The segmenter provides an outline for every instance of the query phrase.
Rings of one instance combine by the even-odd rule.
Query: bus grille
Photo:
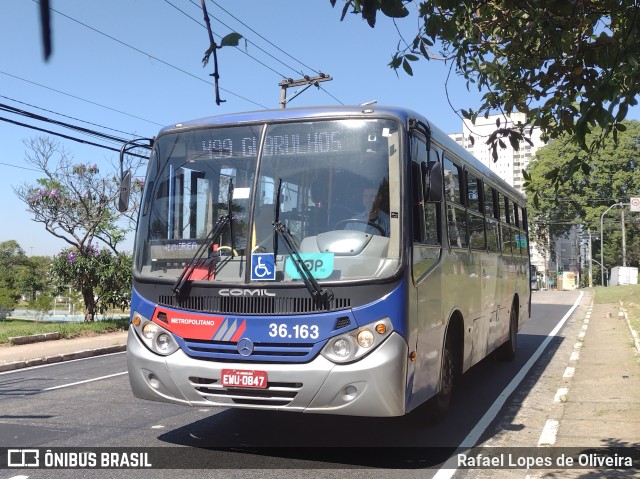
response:
[[[199,340],[184,338],[183,351],[189,356],[195,359],[228,362],[232,361],[239,362],[291,362],[302,363],[311,360],[325,343],[254,343],[254,352],[248,356],[242,356],[238,351],[236,342]]]
[[[193,311],[226,314],[256,314],[265,315],[298,314],[349,309],[351,305],[350,298],[333,298],[326,309],[317,305],[311,297],[236,297],[206,296],[191,296],[181,301],[177,301],[174,295],[160,295],[158,301],[161,306],[178,307]]]
[[[226,388],[221,385],[218,380],[209,378],[190,377],[189,380],[192,387],[206,400],[219,405],[231,404],[246,405],[255,405],[263,407],[281,407],[287,405],[294,400],[303,385],[302,383],[268,382],[266,389],[254,389]]]

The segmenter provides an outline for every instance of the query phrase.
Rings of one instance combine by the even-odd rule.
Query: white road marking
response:
[[[554,403],[560,403],[564,401],[565,400],[569,390],[568,388],[559,388],[554,398]]]
[[[100,377],[90,379],[76,382],[52,387],[43,389],[42,388],[41,392],[50,391],[65,388],[77,385],[84,384],[101,380],[128,374],[128,371],[117,373]]]
[[[554,419],[548,419],[546,422],[540,437],[538,441],[538,446],[541,447],[552,446],[555,444],[559,427],[559,421]]]
[[[573,377],[575,373],[575,368],[573,367],[567,367],[564,372],[563,377],[564,379],[568,379]]]
[[[497,415],[508,399],[532,367],[537,361],[553,338],[555,337],[568,319],[579,305],[585,293],[581,291],[579,297],[571,308],[548,335],[535,352],[517,374],[505,388],[472,430],[463,440],[453,454],[443,465],[434,476],[434,479],[448,479],[452,478],[457,470],[458,459],[458,455],[462,454],[466,455],[469,449],[475,446],[481,436]]]

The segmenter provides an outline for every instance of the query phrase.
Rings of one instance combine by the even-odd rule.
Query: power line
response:
[[[0,73],[18,80],[35,85],[42,88],[88,103],[118,113],[143,121],[159,126],[165,126],[165,125],[140,117],[97,103],[74,95],[63,91],[52,88],[30,80],[25,79],[15,75],[2,71]]]
[[[86,24],[78,20],[50,7],[50,10],[63,17],[87,28],[106,37],[107,38],[124,46],[161,63],[166,66],[207,84],[212,86],[212,83],[200,77],[159,58],[114,37]],[[224,88],[219,88],[222,90],[231,95],[265,109],[269,109],[267,107],[236,93]],[[39,0],[33,0],[34,2],[39,4]]]
[[[0,116],[0,121],[4,121],[15,125],[43,132],[50,134],[81,143],[90,145],[113,151],[119,152],[119,149],[113,148],[103,145],[73,137],[56,132],[20,122],[6,118]]]
[[[320,71],[311,67],[279,47],[235,16],[213,0],[210,0],[213,4],[228,15],[274,48],[304,67],[321,76]],[[304,73],[297,70],[295,68],[279,59],[244,36],[243,38],[249,43],[273,59],[291,70],[304,76]],[[288,80],[286,76],[276,71],[259,60],[240,49],[236,47],[240,51],[268,69]],[[194,21],[205,28],[200,22],[179,8],[172,4],[169,0],[164,1],[169,4]],[[234,29],[215,16],[209,14],[209,16],[233,32]],[[325,93],[338,103],[342,105],[345,104],[329,92],[323,88],[319,88]],[[199,9],[201,7],[193,0],[188,0]]]
[[[104,145],[92,142],[60,133],[31,125],[20,122],[6,118],[0,116],[0,121],[7,122],[19,126],[47,133],[56,136],[80,143],[98,147],[119,153],[121,149],[114,148]],[[139,157],[140,158],[147,159],[147,157],[140,155],[129,153],[130,155]]]
[[[34,108],[63,117],[67,118],[98,127],[116,132],[121,133],[135,137],[139,135],[129,132],[127,132],[102,125],[77,118],[66,115],[55,111],[50,110],[18,100],[2,95],[0,97],[20,104]]]
[[[254,61],[258,63],[274,73],[286,79],[286,76],[272,68],[263,62],[259,60],[245,51],[237,47],[234,47],[239,51]],[[165,2],[202,27],[206,29],[206,25],[203,24],[180,8],[175,5],[168,0],[164,0]],[[246,41],[273,58],[275,60],[281,63],[288,68],[292,68],[285,64],[261,48],[257,45],[245,38]],[[231,30],[231,28],[226,25],[222,22],[213,16],[209,15],[209,17],[213,18],[218,21],[223,25]],[[221,38],[220,34],[215,36],[217,36]],[[190,1],[194,4],[193,0]]]
[[[213,0],[209,0],[216,6],[237,21],[246,28],[279,51],[298,63],[309,70],[310,70],[317,74],[321,72],[317,70],[310,67],[285,51],[257,32],[242,21],[236,17]],[[297,72],[294,68],[288,67]],[[189,0],[192,2],[193,4],[193,0]]]
[[[73,130],[79,132],[114,142],[121,143],[127,142],[128,140],[103,133],[68,123],[56,120],[13,107],[0,103],[0,110],[26,117],[32,119],[52,124]]]
[[[0,162],[0,165],[5,166],[11,167],[19,169],[31,171],[39,172],[42,170],[39,170],[32,168],[16,165],[3,162]]]

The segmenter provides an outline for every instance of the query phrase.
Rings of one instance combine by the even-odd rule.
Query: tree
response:
[[[477,1],[467,0],[424,0],[419,3],[418,13],[419,21],[415,37],[407,41],[401,40],[389,66],[412,75],[411,63],[421,59],[431,60],[439,58],[451,63],[457,74],[467,80],[467,89],[476,88],[484,94],[478,107],[460,110],[467,120],[498,112],[506,114],[518,111],[526,114],[527,122],[512,128],[497,128],[487,142],[497,160],[497,148],[504,145],[504,137],[517,149],[519,141],[526,141],[525,128],[539,127],[549,140],[561,138],[568,139],[582,150],[593,153],[599,149],[610,135],[615,140],[624,127],[622,121],[626,118],[629,107],[637,104],[637,96],[640,91],[640,8],[635,0],[565,0],[514,1],[496,0]],[[358,14],[374,28],[378,11],[389,17],[399,18],[411,15],[404,0],[345,0],[342,12],[343,19],[348,11]],[[587,174],[590,167],[590,156],[576,153],[563,167],[554,170],[553,184],[569,181],[574,172],[580,170]],[[437,44],[441,51],[439,55],[433,54]],[[337,0],[330,0],[334,7]]]
[[[39,293],[47,292],[49,288],[49,271],[51,264],[51,258],[46,256],[25,257],[24,264],[19,267],[16,273],[16,286],[19,291],[23,295],[29,300],[36,298]]]
[[[601,216],[609,206],[617,202],[628,203],[631,196],[637,196],[640,191],[640,123],[636,121],[625,121],[615,144],[611,139],[604,142],[598,151],[590,154],[582,150],[565,136],[555,140],[539,150],[529,166],[528,182],[537,193],[529,198],[530,226],[533,235],[539,243],[548,244],[548,236],[556,237],[567,232],[573,225],[582,224],[585,230],[590,229],[593,234],[599,232]],[[617,209],[610,211],[604,224],[606,229],[604,254],[606,264],[622,264],[620,214]],[[627,263],[636,266],[640,261],[640,220],[627,213],[626,218]],[[591,167],[588,174],[581,170],[575,171],[570,180],[560,185],[554,182],[555,171],[571,162],[577,155],[583,161],[589,161]],[[594,255],[600,250],[599,241],[595,241],[596,248]],[[596,130],[592,135],[597,136],[602,133]],[[588,134],[587,141],[592,140]]]
[[[24,266],[27,262],[27,258],[24,252],[18,243],[14,239],[0,243],[0,316],[4,318],[13,311],[21,295],[18,284],[17,279],[20,268]]]
[[[128,231],[134,228],[136,212],[132,210],[124,216],[117,212],[115,201],[119,194],[119,181],[114,168],[112,173],[102,174],[97,164],[85,163],[74,163],[72,156],[55,140],[47,137],[36,137],[24,142],[27,147],[26,162],[41,171],[44,175],[35,185],[27,184],[13,189],[25,204],[34,221],[43,223],[48,232],[68,243],[71,247],[65,254],[70,252],[83,260],[83,264],[88,267],[97,264],[90,258],[98,249],[101,242],[118,258],[118,248]],[[85,303],[85,320],[92,321],[95,313],[96,281],[86,281],[86,271],[71,268],[78,276],[64,276],[66,282],[79,288]],[[131,163],[135,157],[129,157],[128,169],[135,173],[140,163]],[[133,195],[139,195],[142,184],[135,182]],[[138,201],[134,199],[133,204],[138,205]]]
[[[132,258],[130,254],[124,253],[114,253],[108,249],[89,245],[82,251],[75,248],[66,249],[54,257],[52,265],[52,281],[59,293],[65,292],[69,284],[81,291],[86,310],[85,320],[92,321],[94,313],[104,313],[107,309],[117,307],[123,309],[129,304],[131,289],[131,276]]]

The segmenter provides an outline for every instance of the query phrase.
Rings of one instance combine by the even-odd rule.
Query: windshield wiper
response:
[[[274,230],[274,256],[277,256],[278,236],[282,238],[288,250],[294,265],[301,277],[306,287],[317,306],[324,309],[329,309],[329,303],[335,297],[332,291],[321,287],[301,257],[295,240],[291,235],[287,227],[279,219],[282,184],[282,179],[280,177],[276,193],[275,209],[273,226]]]
[[[177,299],[182,299],[185,295],[190,278],[193,272],[200,261],[204,253],[221,235],[228,225],[230,229],[232,246],[232,251],[234,250],[233,243],[233,223],[232,212],[233,180],[230,179],[228,191],[228,214],[219,217],[211,230],[205,238],[203,242],[175,282],[172,288],[173,293]]]

